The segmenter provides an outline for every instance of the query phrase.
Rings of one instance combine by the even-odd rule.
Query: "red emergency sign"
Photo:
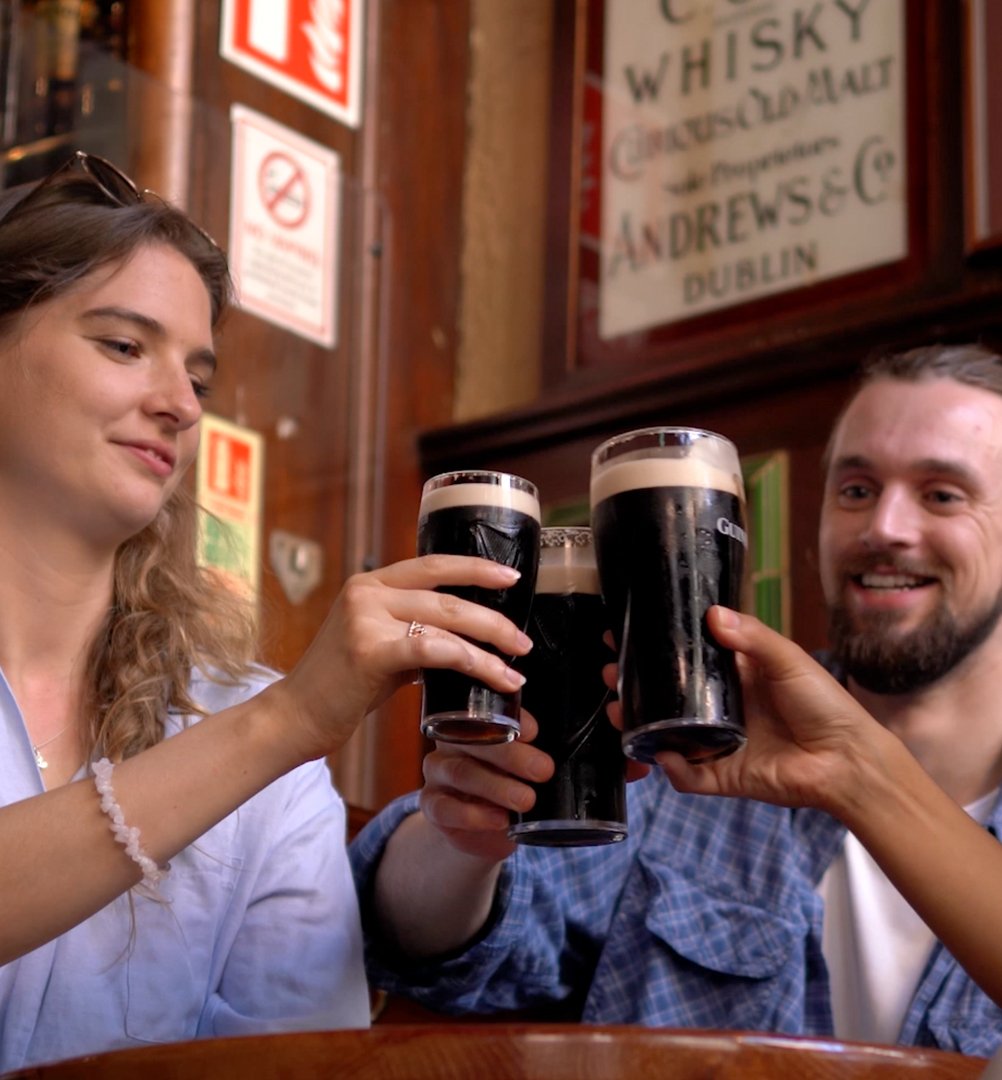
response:
[[[348,123],[357,124],[361,30],[364,0],[224,0],[223,9],[221,52],[224,57],[271,83]]]
[[[209,432],[208,449],[208,488],[212,493],[244,503],[250,501],[251,448],[248,443],[213,429]]]

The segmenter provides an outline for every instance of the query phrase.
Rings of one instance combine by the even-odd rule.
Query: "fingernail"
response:
[[[512,567],[500,564],[497,564],[502,573],[502,575],[512,582],[518,581],[522,576],[520,571]]]
[[[526,651],[530,650],[533,646],[532,640],[528,635],[523,632],[519,631],[517,641],[518,645]]]
[[[739,615],[731,609],[718,605],[719,617],[719,621],[724,628],[737,628],[740,621]]]
[[[520,688],[524,685],[526,680],[524,675],[507,666],[506,668],[506,674],[509,682]]]

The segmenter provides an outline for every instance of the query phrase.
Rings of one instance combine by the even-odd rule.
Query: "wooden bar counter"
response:
[[[511,1024],[381,1025],[365,1032],[321,1032],[196,1041],[111,1052],[5,1074],[0,1080],[134,1080],[176,1080],[259,1080],[325,1077],[365,1080],[611,1080],[646,1080],[893,1080],[973,1080],[984,1073],[986,1060],[939,1051],[744,1033],[569,1025]]]

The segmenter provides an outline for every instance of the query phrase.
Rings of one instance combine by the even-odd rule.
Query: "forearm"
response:
[[[500,863],[465,854],[457,850],[418,812],[405,819],[388,842],[375,876],[374,909],[379,930],[390,947],[413,959],[423,959],[458,951],[482,930],[490,914],[500,871]]]
[[[786,806],[816,806],[836,816],[860,839],[895,886],[985,993],[1002,1006],[1002,917],[998,901],[1002,893],[1002,848],[928,775],[902,741],[875,720],[851,695],[797,646],[752,617],[714,607],[709,617],[717,639],[751,661],[742,668],[749,742],[742,752],[698,768],[679,760],[670,764],[670,778],[681,790],[756,798]]]
[[[444,585],[474,585],[494,589],[513,584],[511,569],[474,557],[428,556],[353,576],[343,587],[320,632],[289,675],[242,704],[221,711],[116,767],[112,784],[127,825],[140,829],[144,851],[160,866],[270,782],[299,764],[335,753],[369,713],[420,667],[456,668],[499,688],[515,689],[522,679],[500,657],[523,654],[529,642],[517,627],[486,608],[437,592]],[[141,879],[140,871],[113,836],[92,781],[67,785],[0,810],[0,965],[81,922]],[[427,624],[434,632],[410,638],[406,631],[411,619]]]
[[[81,922],[140,880],[140,871],[114,837],[92,780],[83,780],[0,809],[0,964],[12,960]],[[282,723],[272,712],[276,701],[266,693],[212,716],[116,767],[111,781],[127,825],[139,828],[142,848],[160,866],[267,784],[300,762],[281,739]]]
[[[934,782],[899,740],[888,734],[881,744],[879,757],[864,768],[854,794],[839,807],[836,813],[864,844],[892,882],[973,979],[997,1004],[1002,1005],[1002,919],[998,901],[1002,893],[1002,846]]]

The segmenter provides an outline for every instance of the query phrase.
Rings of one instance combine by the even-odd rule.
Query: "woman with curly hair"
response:
[[[513,581],[507,569],[479,559],[436,557],[406,561],[349,579],[301,662],[284,678],[255,664],[253,624],[241,601],[195,561],[196,509],[180,481],[197,452],[201,399],[216,367],[212,335],[231,294],[223,253],[184,214],[137,188],[109,162],[79,152],[48,179],[0,198],[0,780],[0,1070],[118,1047],[197,1037],[369,1023],[358,912],[345,852],[345,817],[323,760],[341,747],[365,715],[423,667],[459,667],[504,690],[522,679],[477,642],[489,643],[508,656],[525,652],[528,640],[498,615],[435,593],[436,586],[463,583],[502,589]]]

